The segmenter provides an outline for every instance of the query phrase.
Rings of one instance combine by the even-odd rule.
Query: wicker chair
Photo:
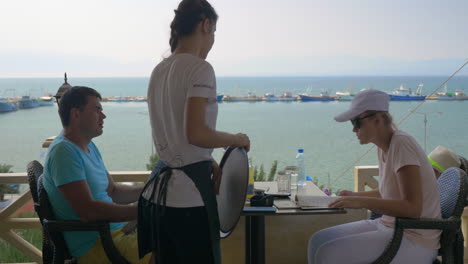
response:
[[[468,160],[461,156],[459,156],[461,163],[461,164],[460,168],[466,172],[468,175]]]
[[[114,244],[111,236],[109,222],[84,223],[76,220],[55,220],[52,208],[46,192],[42,184],[42,177],[43,167],[39,162],[34,160],[27,165],[28,180],[31,192],[34,202],[34,208],[39,217],[43,230],[43,263],[49,264],[50,263],[58,264],[69,263],[77,263],[77,260],[70,255],[62,233],[65,231],[95,231],[99,232],[105,252],[111,263],[127,264],[129,263],[118,251]]]
[[[390,263],[396,254],[400,246],[404,229],[437,229],[442,230],[440,242],[441,246],[439,250],[439,256],[441,256],[442,263],[447,264],[455,263],[456,264],[463,264],[463,241],[464,241],[461,229],[461,218],[464,208],[467,204],[468,186],[467,174],[462,170],[458,168],[449,168],[439,177],[438,182],[439,191],[441,196],[441,208],[443,219],[423,219],[395,218],[395,225],[394,234],[392,239],[383,253],[377,260],[372,263],[379,264]],[[433,263],[441,263],[437,258]]]
[[[468,174],[468,160],[461,156],[459,156],[459,158],[461,162],[460,168]],[[371,211],[370,214],[369,219],[371,220],[379,218],[383,215],[378,213]]]

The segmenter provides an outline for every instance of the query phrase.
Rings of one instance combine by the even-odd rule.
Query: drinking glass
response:
[[[277,177],[278,193],[290,193],[291,191],[291,175],[287,173],[285,174],[278,174]]]

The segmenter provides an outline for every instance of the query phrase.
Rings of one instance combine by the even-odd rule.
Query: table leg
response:
[[[250,230],[252,229],[251,224],[251,216],[246,216],[245,219],[245,264],[252,264],[252,258],[251,247],[252,243],[251,238],[252,231]]]
[[[246,223],[245,227],[246,243],[245,254],[246,252],[246,264],[265,264],[265,217],[262,215],[258,215],[256,216],[246,216]]]

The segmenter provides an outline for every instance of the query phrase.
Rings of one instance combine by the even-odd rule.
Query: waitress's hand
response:
[[[217,195],[219,194],[219,192],[222,176],[222,171],[218,164],[215,160],[212,160],[212,180],[216,196]]]
[[[355,209],[366,208],[366,201],[369,199],[365,197],[359,197],[345,196],[343,197],[338,199],[330,204],[329,203],[329,207],[336,208],[346,208]]]
[[[244,147],[248,153],[249,149],[250,151],[250,141],[249,137],[246,134],[240,133],[236,134],[235,135],[235,141],[233,146],[236,147]]]

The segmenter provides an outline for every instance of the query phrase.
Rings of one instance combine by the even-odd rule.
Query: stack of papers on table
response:
[[[298,194],[297,197],[298,201],[297,202],[299,206],[299,207],[303,208],[304,207],[313,207],[328,208],[328,205],[340,198],[342,197],[340,196],[326,196],[308,195],[304,195]]]
[[[301,208],[296,204],[296,202],[289,199],[277,199],[273,201],[276,208],[281,209],[297,209]]]

